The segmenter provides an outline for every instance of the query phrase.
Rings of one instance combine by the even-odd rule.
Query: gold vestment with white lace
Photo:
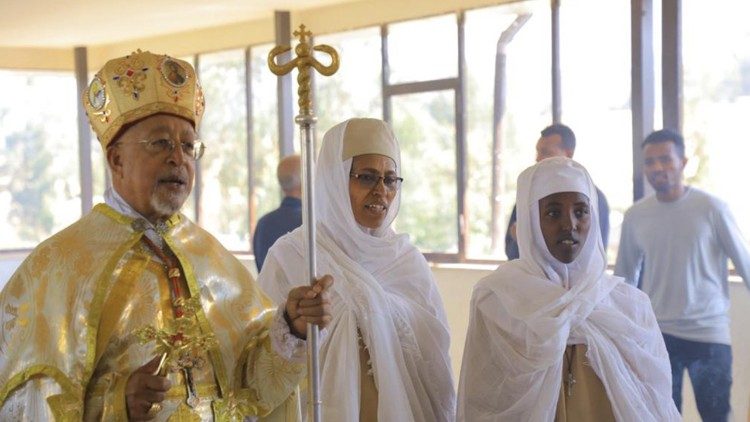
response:
[[[50,413],[59,421],[102,420],[126,420],[125,385],[132,372],[157,356],[154,342],[142,344],[135,332],[145,326],[167,331],[174,322],[168,275],[161,261],[142,241],[143,233],[132,220],[101,204],[82,219],[39,245],[23,263],[0,294],[0,410],[20,388],[37,388],[41,380],[53,385],[59,393],[45,397]],[[262,420],[294,421],[300,416],[296,388],[306,368],[281,356],[272,347],[269,330],[277,309],[260,290],[246,269],[210,235],[182,216],[176,215],[169,220],[162,234],[166,247],[182,268],[185,296],[200,299],[194,317],[198,331],[216,340],[216,346],[205,352],[205,365],[190,369],[196,401],[188,405],[188,388],[183,371],[168,373],[172,386],[155,420],[172,421],[213,420],[242,420],[247,416],[260,416]]]

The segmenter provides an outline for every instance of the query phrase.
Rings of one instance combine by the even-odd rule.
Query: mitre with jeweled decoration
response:
[[[162,113],[169,114],[188,119],[197,129],[204,111],[204,98],[193,67],[187,62],[167,56],[138,50],[130,55],[108,61],[95,76],[83,94],[83,103],[91,125],[104,149],[120,134],[123,127],[151,115]]]

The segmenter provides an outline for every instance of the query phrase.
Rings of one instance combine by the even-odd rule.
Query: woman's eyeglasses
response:
[[[372,189],[382,180],[386,189],[390,191],[395,191],[399,189],[402,182],[403,182],[403,178],[391,175],[381,176],[376,174],[366,173],[361,174],[352,172],[349,177],[356,178],[361,187],[368,189]]]

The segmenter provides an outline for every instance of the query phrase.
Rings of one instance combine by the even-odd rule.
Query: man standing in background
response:
[[[727,259],[731,258],[737,272],[750,288],[750,257],[744,240],[727,205],[716,197],[683,183],[683,171],[687,162],[683,138],[679,133],[666,129],[653,132],[643,141],[644,172],[656,194],[640,200],[625,213],[615,272],[635,286],[640,278],[640,288],[649,295],[670,357],[673,380],[673,400],[680,411],[683,374],[687,368],[694,391],[696,403],[702,419],[708,421],[726,421],[730,410],[730,391],[732,380],[732,358],[729,322],[728,270]]]
[[[253,238],[253,250],[258,271],[259,273],[268,251],[277,239],[302,225],[301,184],[301,167],[299,155],[290,155],[282,159],[277,166],[277,178],[285,197],[278,208],[262,217],[257,223]]]
[[[536,163],[551,157],[562,157],[573,158],[576,146],[576,138],[574,132],[568,126],[558,123],[547,127],[541,131],[541,136],[536,145],[537,154],[536,159]],[[516,229],[516,206],[514,205],[505,236],[505,251],[508,260],[519,259],[519,249],[515,233]],[[609,208],[607,200],[603,193],[597,188],[599,220],[601,237],[605,252],[607,249],[609,230]]]

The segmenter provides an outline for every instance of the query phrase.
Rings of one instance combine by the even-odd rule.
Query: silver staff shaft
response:
[[[309,283],[314,284],[317,273],[316,250],[316,225],[314,199],[314,160],[315,150],[313,130],[316,121],[312,105],[311,68],[325,76],[332,76],[339,67],[338,53],[328,45],[312,45],[310,39],[312,33],[302,24],[293,34],[301,39],[294,51],[298,56],[287,63],[277,63],[276,58],[290,50],[291,46],[276,46],[269,52],[268,63],[270,70],[277,75],[285,75],[295,68],[299,71],[297,75],[300,113],[295,120],[300,126],[302,144],[303,204],[303,222],[306,234],[307,267],[306,273]],[[321,409],[322,401],[320,389],[319,348],[319,329],[317,325],[307,324],[308,363],[308,399],[309,419],[315,422],[321,422]],[[331,60],[330,65],[324,65],[316,60],[313,51],[329,55]]]
[[[296,123],[300,125],[300,132],[302,143],[302,164],[303,186],[302,197],[303,201],[303,224],[305,230],[307,260],[306,277],[310,284],[314,284],[317,276],[316,231],[314,180],[314,159],[315,155],[314,134],[313,129],[317,118],[313,115],[298,115],[295,119]],[[308,402],[309,416],[313,422],[322,422],[321,411],[322,400],[320,390],[319,343],[319,326],[307,323],[308,393]]]

